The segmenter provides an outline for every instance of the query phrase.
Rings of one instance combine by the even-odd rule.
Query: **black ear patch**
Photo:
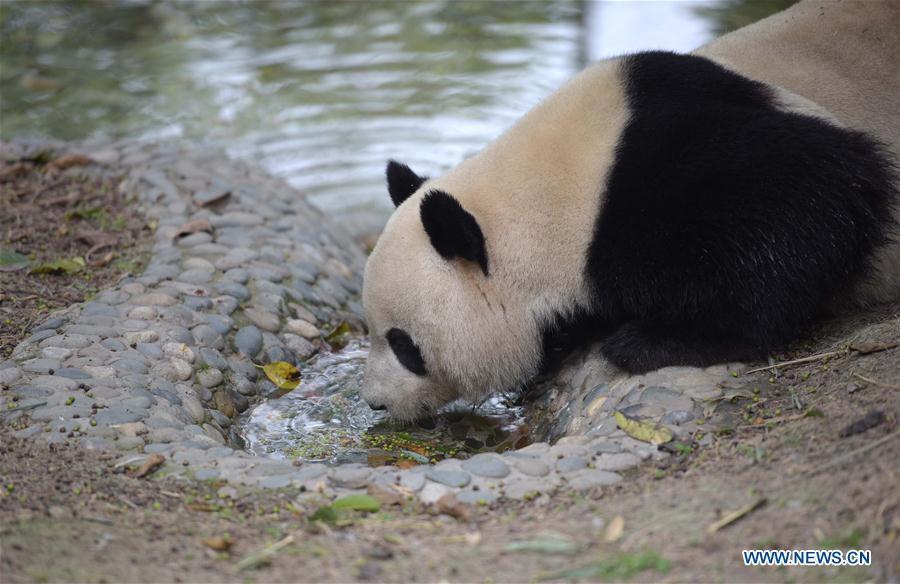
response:
[[[485,238],[475,218],[463,208],[454,197],[443,191],[431,190],[423,198],[420,209],[421,219],[426,232],[433,246],[440,255],[448,260],[458,257],[478,263],[485,275],[489,275]]]
[[[390,197],[395,206],[399,206],[421,186],[429,178],[419,176],[406,165],[390,159],[386,167],[386,175]]]

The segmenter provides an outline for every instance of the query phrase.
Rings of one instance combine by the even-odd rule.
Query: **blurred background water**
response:
[[[338,217],[357,233],[377,232],[391,210],[381,174],[387,157],[399,158],[425,174],[436,174],[474,153],[589,61],[635,50],[658,48],[689,51],[714,36],[788,6],[792,0],[692,0],[599,2],[587,0],[492,1],[474,0],[180,1],[176,0],[64,1],[4,0],[0,5],[0,139],[20,135],[39,135],[70,139],[97,137],[153,139],[186,139],[226,149],[231,155],[254,160],[307,193],[315,204]]]

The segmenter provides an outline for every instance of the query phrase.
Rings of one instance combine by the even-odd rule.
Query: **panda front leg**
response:
[[[753,360],[764,356],[765,350],[750,340],[731,335],[701,330],[688,324],[671,324],[663,325],[639,321],[630,321],[620,326],[602,341],[602,353],[616,366],[631,373],[642,373],[672,365],[705,366],[727,362]]]

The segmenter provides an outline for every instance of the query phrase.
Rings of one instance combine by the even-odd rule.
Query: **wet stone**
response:
[[[111,351],[119,352],[121,351],[125,351],[127,347],[125,344],[117,339],[107,338],[101,342],[101,346]]]
[[[483,454],[478,454],[469,459],[464,461],[461,465],[463,469],[475,475],[492,478],[505,478],[510,472],[508,467],[501,457],[495,454],[487,453]]]
[[[304,360],[308,358],[316,352],[316,347],[307,340],[297,335],[286,333],[283,335],[285,346],[294,353],[299,360]]]
[[[262,335],[257,327],[252,325],[241,328],[235,335],[234,342],[235,348],[243,354],[251,358],[256,356],[262,348],[263,340]]]
[[[209,414],[212,420],[222,428],[227,428],[231,426],[231,419],[225,414],[218,410],[209,410]]]
[[[430,480],[450,487],[461,488],[469,484],[471,477],[467,472],[450,470],[429,469],[426,473],[426,477]]]
[[[216,314],[209,314],[204,317],[207,324],[220,334],[224,336],[229,333],[234,325],[234,321],[230,317]]]
[[[256,395],[257,392],[255,383],[241,375],[234,375],[231,379],[231,386],[242,395],[251,397]]]

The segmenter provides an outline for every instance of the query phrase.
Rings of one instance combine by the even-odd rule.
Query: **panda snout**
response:
[[[383,404],[372,404],[367,402],[369,406],[372,410],[379,411],[383,411],[387,410],[387,406]]]

